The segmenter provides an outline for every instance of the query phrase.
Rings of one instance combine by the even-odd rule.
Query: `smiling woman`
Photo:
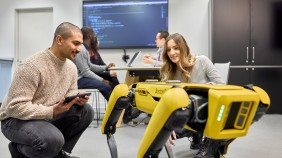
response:
[[[163,55],[163,64],[160,72],[162,81],[174,80],[178,80],[182,82],[189,83],[204,83],[225,84],[221,77],[219,73],[211,61],[207,57],[202,55],[200,56],[195,56],[190,53],[190,49],[185,39],[181,34],[176,33],[168,36],[166,40]],[[176,131],[177,137],[184,137],[185,134],[193,137],[190,148],[195,149],[206,150],[201,148],[202,138],[202,133],[187,133],[187,130],[179,130],[181,131]],[[203,151],[207,154],[213,154],[206,151]]]
[[[167,80],[179,80],[183,82],[196,83],[206,83],[210,82],[219,83],[223,84],[223,82],[220,75],[216,69],[213,64],[207,57],[202,55],[200,56],[195,56],[190,53],[190,49],[185,39],[181,34],[176,33],[170,35],[166,40],[163,56],[162,55],[164,64],[161,68],[161,72],[162,80],[166,81]]]

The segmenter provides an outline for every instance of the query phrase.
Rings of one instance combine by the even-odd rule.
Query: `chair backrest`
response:
[[[227,84],[228,82],[229,74],[230,66],[231,62],[226,62],[228,63],[214,63],[214,65],[222,77],[223,81]]]

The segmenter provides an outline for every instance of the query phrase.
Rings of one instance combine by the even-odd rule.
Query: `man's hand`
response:
[[[78,106],[83,106],[88,102],[89,98],[89,96],[85,96],[85,97],[78,98],[77,102],[74,104],[80,105]],[[86,93],[84,92],[80,92],[82,93],[78,93],[81,94]]]
[[[107,80],[106,80],[101,81],[107,84],[110,85],[110,82]]]
[[[153,64],[154,62],[153,58],[149,55],[147,54],[146,53],[143,57],[143,62],[149,64]]]
[[[53,107],[53,115],[54,117],[69,110],[73,104],[75,104],[79,98],[78,97],[74,99],[68,103],[64,103],[65,99],[65,98],[62,99],[58,102],[60,103],[55,104]]]

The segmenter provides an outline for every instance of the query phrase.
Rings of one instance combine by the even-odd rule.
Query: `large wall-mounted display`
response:
[[[83,1],[83,26],[88,26],[93,28],[99,40],[100,48],[119,48],[123,49],[130,48],[149,48],[156,47],[155,42],[155,37],[158,31],[163,30],[168,30],[168,0],[142,0],[137,1],[119,0],[120,1],[114,0],[116,1]]]

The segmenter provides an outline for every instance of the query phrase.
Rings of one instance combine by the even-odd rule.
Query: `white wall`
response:
[[[79,26],[83,25],[82,24],[82,1],[78,0],[20,0],[22,1],[16,0],[1,0],[0,5],[0,12],[1,14],[0,19],[1,23],[0,30],[0,58],[13,58],[15,49],[15,35],[16,9],[23,9],[38,8],[53,7],[54,14],[53,21],[53,30],[55,30],[56,26],[62,22],[67,21],[71,22]],[[29,41],[35,43],[35,41]],[[41,41],[36,41],[37,43]]]
[[[0,58],[14,58],[15,46],[15,18],[16,9],[25,9],[38,8],[53,7],[53,29],[54,31],[59,23],[66,21],[75,24],[80,27],[82,26],[82,0],[0,0],[0,19],[1,23],[0,28]],[[209,0],[169,0],[169,32],[174,33],[178,32],[184,36],[193,54],[202,54],[210,56],[209,51],[209,13],[208,8],[209,4]],[[107,63],[112,61],[116,63],[117,66],[124,66],[125,64],[122,59],[123,50],[119,49],[112,49],[108,50],[99,50],[104,59]],[[118,71],[119,81],[124,81],[125,71]],[[157,49],[142,49],[143,52],[154,53]],[[130,56],[139,49],[131,49],[126,51]],[[35,44],[41,41],[29,41]]]
[[[196,55],[203,55],[210,56],[209,51],[209,0],[169,0],[169,33],[178,33],[182,34],[185,38],[187,43],[190,48],[192,53]]]

